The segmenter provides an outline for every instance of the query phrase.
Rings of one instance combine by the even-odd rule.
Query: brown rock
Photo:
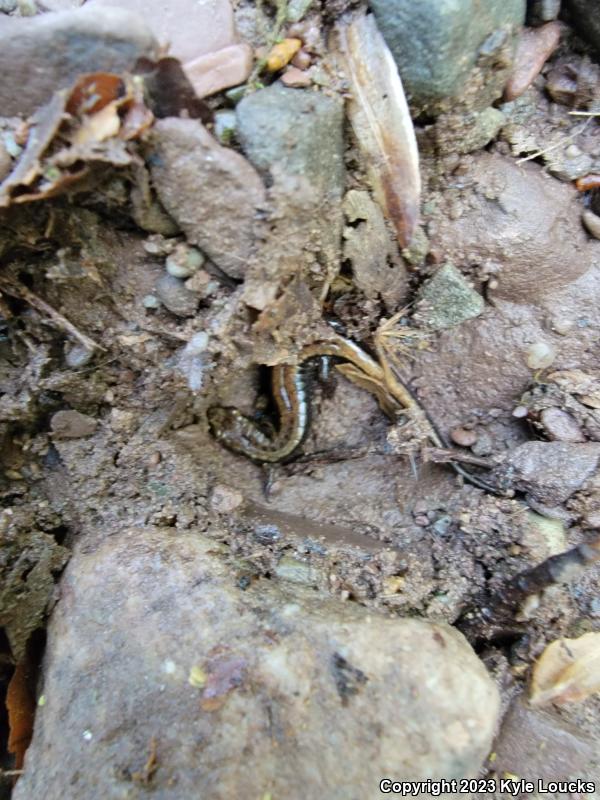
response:
[[[28,115],[49,101],[53,91],[70,86],[79,75],[100,70],[119,73],[132,70],[139,57],[155,58],[158,52],[158,44],[142,17],[120,8],[98,8],[86,5],[77,9],[39,15],[31,18],[0,18],[0,70],[3,78],[0,84],[0,107],[4,116]]]
[[[582,442],[586,440],[582,431],[575,419],[568,413],[558,408],[551,407],[543,410],[540,415],[540,421],[547,435],[551,440],[555,440],[569,442]]]
[[[244,157],[232,150],[221,146],[197,120],[166,118],[157,122],[152,131],[150,160],[152,177],[161,202],[183,230],[191,243],[200,246],[219,267],[233,277],[242,278],[248,262],[255,250],[259,230],[258,213],[265,203],[265,190],[259,175]]]
[[[211,509],[217,513],[221,513],[225,514],[230,513],[240,506],[244,499],[242,493],[236,490],[218,483],[214,488],[210,499]]]
[[[503,721],[501,729],[493,748],[495,755],[493,770],[500,775],[511,774],[534,782],[540,779],[550,781],[581,778],[598,782],[600,777],[597,755],[599,743],[583,737],[577,731],[556,716],[530,708],[521,698],[516,698],[512,703]]]
[[[281,77],[281,82],[286,86],[296,88],[309,86],[312,82],[311,78],[309,73],[298,68],[294,67],[289,67]]]
[[[512,71],[504,91],[504,97],[505,101],[511,101],[522,95],[537,76],[545,63],[558,45],[563,27],[560,23],[554,21],[542,26],[524,30],[518,43]]]
[[[111,9],[118,7],[134,13],[143,19],[153,32],[162,48],[169,48],[168,52],[183,63],[232,45],[237,42],[232,6],[230,0],[205,0],[198,2],[191,0],[124,0],[88,0],[88,5]]]
[[[473,187],[460,219],[453,220],[444,214],[437,219],[435,233],[430,237],[433,247],[443,247],[447,259],[458,264],[485,264],[496,270],[497,287],[489,290],[488,297],[493,300],[500,298],[523,304],[537,304],[574,282],[583,275],[600,255],[597,243],[588,239],[580,223],[581,211],[576,189],[547,175],[538,165],[532,163],[520,164],[496,154],[480,153],[472,159],[462,180]]]
[[[51,418],[50,425],[54,438],[61,439],[73,439],[80,438],[92,435],[95,431],[97,426],[97,420],[81,413],[75,410],[62,410],[55,413]]]
[[[382,776],[411,778],[475,776],[488,752],[498,714],[498,692],[484,667],[462,635],[448,625],[387,617],[353,603],[341,603],[301,585],[261,579],[242,591],[236,587],[231,560],[218,554],[218,542],[200,537],[197,531],[174,536],[161,529],[144,528],[112,535],[97,549],[81,548],[73,557],[62,581],[61,597],[48,631],[44,681],[45,704],[37,710],[33,742],[27,754],[25,772],[14,789],[13,800],[74,800],[80,798],[115,800],[137,794],[151,750],[156,748],[156,767],[151,774],[151,793],[165,800],[188,798],[273,798],[345,800],[351,797],[373,797]]]
[[[471,447],[477,440],[477,435],[475,431],[460,427],[452,429],[450,436],[453,442],[463,447]]]
[[[202,98],[227,88],[244,83],[250,74],[254,57],[251,48],[246,42],[229,46],[208,54],[200,56],[184,64],[184,70],[198,97]]]

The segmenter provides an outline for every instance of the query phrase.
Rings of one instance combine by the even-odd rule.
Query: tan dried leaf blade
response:
[[[580,701],[600,690],[600,632],[590,632],[576,639],[561,638],[548,645],[534,666],[530,696],[531,705],[541,706],[551,703],[559,705],[566,703]]]
[[[366,160],[368,177],[374,193],[386,216],[394,225],[400,245],[405,248],[409,245],[417,222],[420,198],[420,178],[418,152],[414,129],[400,78],[394,60],[377,26],[372,14],[338,27],[341,49],[353,99],[349,104],[348,114],[360,148]]]

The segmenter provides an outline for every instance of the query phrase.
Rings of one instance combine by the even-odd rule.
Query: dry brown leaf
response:
[[[420,180],[418,152],[414,129],[400,78],[391,53],[378,29],[372,14],[357,19],[349,25],[340,25],[338,29],[342,53],[353,99],[349,104],[348,114],[360,148],[366,160],[367,172],[375,196],[386,216],[394,225],[399,243],[403,248],[409,245],[417,222],[420,199]]]
[[[115,136],[119,133],[121,122],[118,111],[118,103],[113,101],[105,106],[100,110],[92,114],[84,116],[81,123],[72,134],[71,140],[74,145],[78,145],[85,144],[91,141],[97,142],[101,142]]]
[[[561,638],[549,644],[534,665],[530,695],[530,701],[532,705],[540,706],[552,703],[559,705],[570,702],[580,701],[592,694],[600,691],[600,632],[590,632],[576,639]]]
[[[6,701],[9,728],[8,751],[15,756],[15,769],[22,769],[25,753],[31,741],[36,707],[35,698],[32,691],[31,684],[30,666],[27,658],[17,665],[7,688]]]

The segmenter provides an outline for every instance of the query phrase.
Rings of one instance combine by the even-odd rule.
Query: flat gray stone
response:
[[[382,776],[411,778],[475,776],[489,749],[500,705],[496,686],[462,635],[449,626],[412,619],[389,618],[351,603],[339,602],[300,585],[261,579],[244,591],[237,588],[231,559],[216,542],[197,535],[148,528],[129,530],[108,538],[95,552],[75,552],[61,583],[61,598],[50,623],[44,670],[44,705],[38,708],[33,742],[12,800],[77,800],[122,800],[148,791],[162,800],[284,797],[288,800],[323,797],[333,800],[376,796]],[[142,776],[155,738],[156,768],[144,788]]]
[[[81,8],[43,14],[29,18],[0,18],[0,109],[4,116],[22,115],[27,116],[49,101],[54,91],[70,86],[80,74],[101,71],[121,73],[132,69],[139,57],[155,58],[158,51],[158,45],[142,17],[118,8],[95,8],[86,6]]]
[[[426,281],[419,291],[418,298],[420,302],[419,317],[427,327],[437,330],[453,327],[482,314],[484,309],[484,301],[481,295],[472,288],[461,273],[452,264],[447,263],[436,272],[433,277]]]
[[[395,59],[410,102],[419,107],[432,109],[442,100],[459,95],[480,55],[485,58],[487,51],[502,47],[504,38],[510,40],[524,22],[526,0],[488,0],[484,3],[472,0],[370,0],[370,5],[374,12],[380,29]],[[489,104],[493,98],[486,99],[481,108]],[[504,87],[498,86],[498,97]],[[494,73],[490,68],[489,76],[493,79]],[[486,94],[490,86],[484,82]],[[493,53],[488,60],[493,64]]]

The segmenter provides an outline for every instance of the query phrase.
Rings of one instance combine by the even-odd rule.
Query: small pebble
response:
[[[518,419],[527,418],[529,411],[527,407],[522,405],[518,405],[520,406],[515,407],[512,412],[512,416]]]
[[[302,46],[302,40],[298,38],[287,38],[282,41],[274,45],[267,57],[267,69],[271,72],[276,72],[286,66]]]
[[[167,272],[174,277],[183,279],[191,277],[202,265],[205,259],[203,254],[198,250],[185,244],[179,244],[167,258],[165,263]]]
[[[302,48],[294,57],[291,62],[292,66],[297,68],[301,70],[305,70],[311,65],[312,61],[311,55]]]
[[[147,463],[149,468],[157,467],[161,461],[162,457],[160,451],[154,451],[148,458]]]
[[[242,504],[244,499],[242,493],[237,490],[228,487],[224,485],[219,484],[214,487],[210,500],[211,509],[216,513],[225,514],[232,512]]]
[[[565,150],[565,155],[569,158],[575,158],[581,155],[582,153],[581,149],[575,144],[570,144]]]
[[[585,209],[582,214],[582,220],[585,227],[590,234],[596,239],[600,239],[600,217],[588,209]]]
[[[194,292],[204,298],[209,292],[209,287],[212,283],[210,274],[203,270],[199,270],[191,277],[185,281],[185,286],[189,291]]]
[[[196,294],[189,291],[181,280],[169,274],[164,274],[158,281],[156,285],[156,294],[165,307],[175,315],[182,317],[190,317],[194,315],[197,309],[199,300]]]
[[[0,0],[0,13],[5,13],[7,14],[12,12],[16,9],[17,5],[17,0]]]
[[[451,431],[451,439],[456,444],[463,447],[471,447],[477,440],[477,435],[475,431],[463,428],[464,427],[457,427]]]
[[[417,515],[414,519],[415,524],[420,527],[424,527],[428,526],[430,521],[428,517],[424,515]]]
[[[543,410],[540,415],[540,421],[549,439],[556,441],[575,442],[583,442],[587,440],[575,419],[568,413],[559,408],[551,407]]]
[[[75,344],[65,352],[65,363],[71,368],[76,369],[87,365],[92,359],[94,355],[93,351],[79,344]]]
[[[237,121],[237,116],[234,110],[222,110],[215,113],[214,120],[214,133],[217,139],[223,144],[229,144],[235,136]]]
[[[568,334],[574,327],[576,323],[572,320],[567,318],[559,318],[552,320],[551,325],[552,329],[557,333],[564,336]]]
[[[286,86],[293,88],[299,88],[311,85],[312,81],[309,73],[294,67],[289,67],[281,77],[281,82]]]
[[[526,363],[529,368],[535,370],[544,369],[550,366],[554,361],[556,357],[556,351],[553,346],[543,341],[539,341],[532,344],[527,350]]]
[[[143,297],[142,302],[143,306],[148,309],[158,309],[161,305],[159,300],[156,296],[152,294],[148,294]]]
[[[59,439],[71,439],[80,438],[92,435],[96,429],[97,425],[97,420],[81,413],[75,410],[62,410],[55,413],[50,420],[50,425],[54,438]]]
[[[266,545],[271,544],[281,539],[282,534],[280,530],[276,525],[270,524],[260,524],[255,527],[253,535],[255,540],[261,544]]]
[[[495,447],[493,437],[484,429],[480,429],[476,441],[471,447],[473,453],[479,456],[487,456],[494,452]]]
[[[505,88],[504,97],[506,101],[514,100],[523,94],[540,72],[543,66],[558,45],[563,27],[559,22],[550,22],[541,27],[532,29],[525,29],[521,35],[514,58],[513,69]]]

